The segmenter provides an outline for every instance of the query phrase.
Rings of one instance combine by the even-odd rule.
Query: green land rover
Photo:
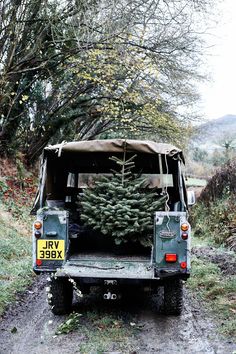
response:
[[[149,141],[114,139],[71,142],[46,147],[42,156],[39,187],[32,212],[37,216],[33,226],[33,268],[36,274],[47,272],[51,274],[50,286],[51,306],[53,314],[62,314],[70,311],[72,306],[73,292],[75,286],[87,295],[95,287],[101,289],[103,298],[109,300],[115,300],[127,291],[142,290],[156,292],[159,286],[164,287],[164,310],[166,314],[180,314],[183,302],[183,282],[190,276],[190,226],[187,219],[188,213],[188,200],[183,174],[184,158],[181,150],[171,145]],[[131,183],[124,184],[125,179]],[[119,187],[119,177],[122,185]],[[113,188],[113,194],[109,193]]]

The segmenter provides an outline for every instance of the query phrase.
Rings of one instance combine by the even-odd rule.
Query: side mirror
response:
[[[196,202],[195,192],[191,190],[187,191],[187,198],[188,206],[193,206]]]

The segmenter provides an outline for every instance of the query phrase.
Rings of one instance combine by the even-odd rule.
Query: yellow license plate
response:
[[[64,260],[65,256],[65,241],[63,240],[38,240],[37,243],[37,259],[48,260]]]

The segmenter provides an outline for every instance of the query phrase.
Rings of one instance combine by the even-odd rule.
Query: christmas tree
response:
[[[137,242],[146,247],[152,245],[153,232],[154,212],[164,208],[164,204],[166,200],[166,196],[160,196],[155,189],[145,188],[145,180],[141,177],[136,176],[132,171],[135,166],[134,160],[136,155],[126,160],[126,153],[124,152],[123,160],[113,156],[110,159],[114,161],[118,167],[118,171],[112,170],[113,176],[109,177],[103,176],[99,179],[95,181],[93,188],[86,189],[82,198],[80,205],[82,210],[81,217],[85,224],[100,232],[105,235],[112,237],[117,245],[130,241]]]

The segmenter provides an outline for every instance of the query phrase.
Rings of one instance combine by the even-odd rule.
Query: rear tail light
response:
[[[169,254],[165,254],[165,261],[171,263],[173,263],[177,261],[177,254],[171,254],[173,253]]]
[[[180,266],[182,269],[186,269],[187,267],[187,263],[186,262],[182,262],[181,261]]]
[[[183,240],[187,240],[188,238],[188,233],[182,233],[182,238]]]
[[[39,231],[35,231],[35,233],[34,234],[37,239],[41,237],[41,232]]]
[[[184,222],[181,226],[181,230],[184,231],[188,231],[189,228],[189,224],[185,223]]]
[[[36,265],[39,266],[43,265],[42,264],[42,260],[41,259],[37,259],[36,261]]]
[[[40,221],[36,221],[34,224],[34,228],[37,230],[41,229],[42,227],[42,223]]]

